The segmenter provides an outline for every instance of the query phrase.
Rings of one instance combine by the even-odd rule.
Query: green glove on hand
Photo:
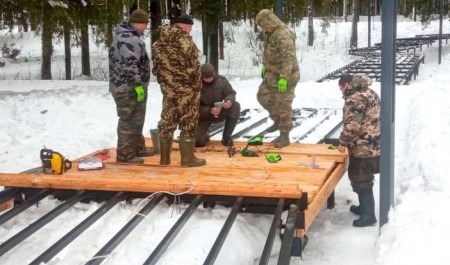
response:
[[[137,102],[143,102],[145,97],[145,92],[143,87],[141,86],[143,85],[138,85],[140,86],[136,86],[134,89],[136,93],[137,97]]]
[[[266,68],[265,65],[262,65],[261,74],[261,78],[265,79],[264,78],[266,72]]]
[[[282,94],[286,93],[287,91],[287,79],[285,78],[280,78],[278,82],[278,92]]]
[[[277,153],[272,153],[274,152],[266,154],[266,160],[270,163],[277,163],[280,159],[281,161],[281,156]]]

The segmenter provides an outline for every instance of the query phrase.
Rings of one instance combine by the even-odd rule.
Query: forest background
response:
[[[91,65],[89,46],[89,38],[94,39],[96,44],[108,47],[112,40],[115,26],[127,17],[136,8],[147,10],[151,20],[149,37],[152,43],[158,39],[161,26],[180,14],[189,14],[202,21],[203,49],[205,61],[213,64],[220,74],[219,60],[224,58],[224,44],[233,40],[231,35],[224,31],[223,22],[239,23],[243,21],[250,21],[254,27],[255,34],[249,35],[250,43],[254,48],[253,64],[257,66],[261,63],[261,49],[258,45],[260,35],[254,21],[256,15],[262,8],[272,9],[290,26],[294,28],[304,20],[308,22],[308,32],[307,41],[309,46],[313,46],[315,32],[313,18],[321,18],[320,28],[322,32],[326,31],[331,22],[352,20],[350,47],[356,49],[358,41],[358,24],[360,15],[369,17],[380,15],[382,0],[376,0],[188,0],[33,0],[0,0],[0,28],[12,31],[17,25],[22,32],[33,31],[40,35],[42,40],[42,52],[40,78],[44,80],[55,79],[52,73],[52,63],[53,41],[64,42],[65,52],[65,76],[56,78],[72,79],[76,76],[82,76],[86,79],[107,80],[107,75],[102,70]],[[450,0],[398,0],[398,15],[420,20],[425,26],[441,12],[448,13]],[[14,43],[0,43],[3,57],[16,58],[20,53],[20,48],[15,47]],[[78,73],[72,70],[71,51],[72,46],[81,47],[81,66]]]

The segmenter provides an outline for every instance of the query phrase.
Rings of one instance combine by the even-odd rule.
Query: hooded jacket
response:
[[[202,82],[203,84],[201,92],[200,105],[200,116],[203,117],[208,116],[212,107],[214,107],[214,103],[217,102],[227,101],[228,100],[234,105],[236,98],[236,91],[232,87],[228,80],[223,76],[219,75],[215,75],[213,81],[210,83]]]
[[[153,67],[152,72],[156,77],[159,84],[160,84],[163,95],[176,98],[181,97],[194,91],[199,92],[201,89],[201,75],[199,57],[199,51],[189,34],[176,25],[169,25],[162,27],[160,39],[153,44]]]
[[[148,86],[150,78],[150,61],[145,46],[145,42],[141,39],[142,33],[133,27],[128,22],[123,22],[116,27],[114,39],[109,50],[109,90],[114,96],[118,94],[132,92],[136,86],[142,85],[146,90]]]
[[[295,36],[291,30],[271,11],[267,9],[263,9],[256,15],[256,22],[262,29],[265,33],[264,46],[263,63],[266,68],[266,72],[270,77],[272,74],[277,81],[281,76],[291,81],[298,81],[300,77],[300,71],[296,54],[295,40]]]
[[[349,88],[345,90],[343,95],[345,102],[343,109],[343,129],[339,138],[340,143],[348,148],[352,156],[363,158],[380,156],[380,98],[376,92],[369,88],[371,84],[371,79],[366,75],[362,74],[358,74],[353,76],[352,80],[349,84]]]

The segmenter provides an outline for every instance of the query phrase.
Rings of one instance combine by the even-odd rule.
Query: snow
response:
[[[350,223],[357,217],[348,211],[349,206],[357,200],[345,175],[336,189],[336,207],[331,210],[323,208],[308,232],[309,242],[303,253],[303,259],[292,258],[291,264],[323,265],[328,264],[450,264],[445,242],[450,236],[450,212],[446,210],[450,202],[450,179],[446,165],[450,147],[450,87],[450,60],[448,56],[450,46],[443,42],[444,57],[441,66],[437,62],[438,47],[437,42],[432,46],[424,48],[425,64],[421,65],[418,77],[407,86],[396,86],[395,149],[395,205],[389,215],[389,223],[381,227],[353,228]],[[6,65],[0,69],[0,172],[20,172],[40,165],[39,150],[44,146],[62,152],[68,159],[74,159],[96,150],[115,146],[117,120],[114,103],[108,92],[107,81],[95,81],[80,77],[72,81],[57,80],[39,81],[40,60],[40,39],[33,33],[1,32],[0,41],[13,44],[22,51],[16,62],[0,58]],[[304,21],[295,29],[302,76],[296,91],[295,107],[330,108],[341,108],[343,103],[336,81],[317,83],[313,81],[359,57],[348,55],[351,22],[332,23],[326,34],[321,32],[319,21],[315,21],[316,41],[313,47],[306,46],[307,26]],[[187,224],[162,257],[159,264],[202,264],[231,209],[218,206],[212,210],[199,207]],[[220,73],[228,77],[237,92],[237,97],[243,108],[260,108],[256,98],[260,67],[255,65],[257,45],[246,37],[253,34],[251,26],[242,24],[233,31],[226,29],[234,41],[225,45],[225,60],[220,60]],[[103,264],[142,264],[181,214],[178,209],[162,201],[126,239],[111,254]],[[84,264],[147,202],[137,199],[130,204],[119,203],[47,264]],[[215,264],[257,264],[271,221],[270,215],[239,214]],[[99,208],[103,203],[78,203],[13,249],[0,257],[0,264],[26,264],[33,260],[85,218]],[[0,241],[4,242],[62,202],[47,197],[37,207],[33,207],[0,227]],[[161,111],[161,95],[158,83],[151,82],[144,133],[148,137],[150,128],[155,128]],[[397,26],[398,37],[411,37],[417,34],[438,33],[439,21],[433,21],[426,29],[419,23],[402,18]],[[91,63],[95,78],[106,76],[107,49],[91,44]],[[55,42],[52,70],[55,79],[64,79],[64,49],[61,43]],[[359,47],[367,47],[367,22],[359,22]],[[381,42],[381,24],[378,18],[372,25],[372,43]],[[72,48],[73,73],[80,73],[80,49]],[[196,23],[192,36],[201,49],[200,22]],[[277,238],[272,253],[271,264],[275,264],[281,241]],[[379,176],[375,184],[376,203],[378,212]],[[443,33],[450,32],[449,23],[445,22]],[[375,82],[372,87],[379,92],[380,84]],[[182,205],[181,212],[188,206]]]

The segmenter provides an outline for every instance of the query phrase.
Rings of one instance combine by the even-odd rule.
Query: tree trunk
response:
[[[223,25],[222,21],[219,25],[219,59],[224,60],[224,34]]]
[[[52,8],[46,1],[43,5],[43,13],[44,14],[42,21],[42,52],[41,75],[41,80],[51,80],[52,78],[51,64],[52,50],[53,52],[52,43],[52,19],[51,15],[53,12]]]
[[[308,46],[313,46],[314,44],[314,32],[313,17],[314,11],[313,0],[309,0],[308,11]]]
[[[162,22],[161,17],[161,4],[160,0],[152,0],[150,4],[150,8],[151,28],[151,38],[152,44],[159,39],[160,35],[161,26]]]
[[[347,22],[348,8],[348,3],[347,1],[349,0],[343,0],[343,11],[344,21]]]
[[[64,27],[64,38],[65,58],[65,68],[66,80],[71,80],[71,56],[70,35],[71,33],[69,28],[68,27]]]
[[[358,47],[358,27],[357,27],[359,19],[359,1],[361,0],[354,0],[353,2],[352,13],[353,11],[352,27],[351,31],[350,48],[353,49]]]
[[[89,39],[88,24],[88,20],[85,16],[82,21],[81,30],[81,51],[82,75],[87,76],[91,76],[90,64],[90,60],[89,55],[90,55],[89,48]]]

